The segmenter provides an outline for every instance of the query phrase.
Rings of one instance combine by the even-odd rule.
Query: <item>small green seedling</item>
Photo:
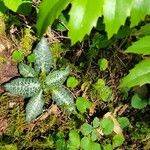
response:
[[[113,148],[115,148],[121,146],[124,142],[125,140],[123,135],[121,134],[116,134],[113,138]]]
[[[103,58],[98,60],[98,64],[100,69],[100,71],[105,71],[108,67],[108,63],[107,59]]]
[[[110,87],[106,85],[105,81],[102,79],[98,79],[93,85],[93,94],[97,96],[97,98],[98,98],[103,101],[106,102],[110,101],[111,100],[113,96],[112,91]]]
[[[37,60],[36,59],[34,53],[33,53],[27,56],[27,58],[28,62],[33,63]]]
[[[88,110],[86,109],[90,109],[92,107],[92,103],[90,101],[83,97],[77,97],[76,101],[76,105],[77,109],[82,113],[84,113]]]
[[[122,129],[127,128],[130,124],[129,119],[126,117],[120,117],[117,119]]]
[[[74,88],[79,84],[79,83],[78,79],[72,76],[70,76],[67,80],[67,87]]]
[[[144,99],[140,98],[138,94],[134,94],[131,100],[131,106],[134,108],[138,109],[142,109],[146,107],[148,103],[148,101]]]
[[[72,112],[76,111],[75,110],[73,97],[68,90],[65,89],[62,85],[65,81],[66,80],[68,75],[69,75],[69,68],[52,71],[50,71],[50,70],[52,66],[52,56],[46,39],[44,37],[37,45],[33,52],[35,56],[34,68],[31,67],[23,63],[19,64],[19,69],[20,73],[23,77],[18,78],[13,80],[9,83],[4,84],[5,89],[13,94],[20,96],[22,96],[24,99],[32,97],[29,101],[26,106],[26,119],[27,121],[31,121],[33,120],[39,115],[43,112],[44,102],[44,97],[50,94],[51,94],[52,101],[53,100],[59,105],[64,107],[68,110]]]
[[[107,135],[111,134],[112,133],[114,128],[114,124],[112,120],[113,119],[107,118],[103,118],[100,122],[100,127],[101,127],[104,134]]]
[[[79,149],[80,145],[80,136],[77,130],[71,130],[69,133],[69,141],[68,148],[71,149]]]
[[[12,58],[14,61],[19,62],[23,61],[24,57],[23,53],[21,51],[17,50],[15,50],[12,54]]]

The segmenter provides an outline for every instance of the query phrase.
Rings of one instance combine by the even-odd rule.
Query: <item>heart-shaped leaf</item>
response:
[[[40,88],[40,84],[37,78],[18,78],[13,80],[9,83],[7,83],[4,85],[5,89],[13,94],[24,97],[24,98],[31,97],[39,91],[41,87]]]
[[[41,114],[43,110],[44,102],[42,94],[42,90],[35,95],[35,96],[30,99],[26,107],[26,121],[30,122],[31,121],[37,117],[37,116]]]

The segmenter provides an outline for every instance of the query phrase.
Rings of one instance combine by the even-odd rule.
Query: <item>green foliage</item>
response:
[[[92,40],[92,44],[91,47],[97,49],[95,50],[105,48],[109,46],[112,42],[112,41],[110,38],[108,41],[107,35],[103,35],[103,34],[96,33],[93,38]]]
[[[118,120],[119,123],[122,129],[123,129],[129,126],[130,124],[129,119],[126,117],[119,117]]]
[[[21,63],[20,65],[19,63],[19,70],[21,75],[25,77],[37,77],[37,74],[33,68],[25,64]]]
[[[58,17],[63,9],[65,9],[65,8],[70,2],[70,0],[63,0],[63,2],[58,0],[52,0],[51,2],[48,0],[43,0],[41,4],[39,9],[38,18],[36,26],[38,33],[39,36],[41,37],[44,33],[50,24],[50,26],[51,26],[55,19],[58,18]]]
[[[34,120],[37,116],[41,114],[43,110],[44,102],[42,92],[42,90],[39,92],[34,96],[30,99],[26,107],[26,121],[30,122],[30,121]]]
[[[131,27],[132,27],[138,24],[140,22],[138,21],[144,20],[145,16],[148,14],[150,14],[150,10],[148,6],[150,5],[150,1],[148,0],[146,0],[142,1],[144,0],[141,1],[133,0],[133,3],[131,13]]]
[[[31,121],[35,119],[36,117],[42,113],[44,104],[43,94],[51,94],[53,99],[58,105],[66,107],[69,111],[75,111],[74,101],[72,95],[69,91],[62,87],[62,85],[65,81],[67,77],[69,74],[69,70],[68,66],[65,70],[58,70],[51,72],[50,73],[50,68],[52,64],[52,58],[47,41],[47,40],[43,38],[37,45],[33,52],[34,52],[36,60],[35,61],[34,69],[31,67],[23,63],[19,64],[19,68],[20,74],[25,78],[18,78],[13,80],[9,83],[4,84],[5,89],[15,95],[22,96],[23,98],[27,98],[32,97],[29,101],[26,106],[26,121],[30,122]],[[40,70],[43,73],[39,74]],[[47,73],[49,73],[50,74],[46,77]]]
[[[101,71],[105,71],[108,67],[108,63],[107,59],[103,58],[102,58],[98,60],[98,64]]]
[[[14,61],[19,62],[23,61],[24,57],[23,53],[21,51],[15,50],[12,54],[12,58]]]
[[[120,87],[125,90],[128,90],[132,87],[137,86],[141,86],[147,83],[150,83],[150,60],[144,60],[140,62],[132,69],[131,69],[129,74],[123,78],[120,84]]]
[[[128,53],[133,53],[145,55],[150,55],[150,41],[149,43],[150,39],[150,36],[146,36],[140,39],[136,42],[134,42],[132,46],[128,47],[126,51]]]
[[[74,88],[79,84],[79,83],[78,79],[72,76],[70,76],[67,80],[67,87]]]
[[[58,86],[63,84],[67,78],[67,77],[69,74],[69,68],[68,67],[64,70],[57,70],[50,73],[46,78],[45,83],[50,87]]]
[[[105,81],[102,79],[98,79],[96,83],[93,84],[93,94],[95,95],[101,100],[105,102],[107,102],[111,100],[113,95],[112,96],[112,91],[106,84],[105,86]]]
[[[34,63],[36,59],[34,54],[33,53],[27,56],[27,58],[28,62],[33,63]]]
[[[70,14],[70,19],[68,25],[69,31],[68,35],[71,39],[72,44],[74,44],[78,41],[82,41],[83,37],[84,39],[85,34],[89,34],[91,29],[94,27],[92,26],[96,26],[97,21],[98,17],[102,15],[103,1],[104,0],[95,0],[94,2],[87,0],[76,0],[72,1],[72,7],[69,14]]]
[[[69,148],[72,149],[79,149],[80,145],[80,137],[78,131],[74,130],[71,130],[69,133]]]
[[[92,123],[93,123],[93,127],[96,128],[100,126],[100,122],[99,118],[95,117]]]
[[[69,30],[68,35],[71,39],[72,44],[74,44],[78,41],[82,41],[85,35],[90,33],[91,29],[96,25],[98,18],[103,16],[104,17],[104,21],[108,35],[108,38],[110,38],[115,34],[117,33],[121,25],[124,25],[126,20],[130,15],[131,17],[131,28],[139,23],[139,21],[143,20],[147,14],[150,14],[150,10],[148,6],[150,5],[150,4],[149,0],[142,1],[132,0],[97,0],[93,3],[88,0],[76,0],[72,1],[66,0],[62,2],[57,1],[55,2],[52,1],[49,6],[49,0],[44,0],[41,4],[40,6],[37,23],[36,28],[37,26],[38,34],[41,36],[46,30],[49,24],[51,26],[55,19],[60,15],[62,10],[71,2],[72,6],[70,12],[69,11],[70,18],[68,22],[68,26]],[[49,14],[53,14],[54,15],[49,15]],[[122,10],[124,11],[119,11]]]
[[[44,72],[47,73],[50,71],[50,68],[52,64],[52,59],[51,52],[50,52],[48,44],[45,38],[42,38],[40,42],[38,43],[36,47],[33,51],[33,52],[35,55],[36,60],[34,64],[35,64],[35,69],[37,72],[41,72],[40,71],[44,73]]]
[[[81,146],[83,149],[84,150],[101,150],[100,144],[93,142],[90,138],[86,137],[83,137],[81,140]]]
[[[16,12],[20,13],[24,15],[28,15],[29,14],[31,10],[32,2],[31,0],[14,0],[16,1],[12,0],[3,0],[5,6],[9,9],[15,12]]]
[[[114,136],[113,139],[113,146],[114,148],[118,147],[122,145],[124,141],[125,140],[123,135],[118,134]]]
[[[92,103],[90,101],[83,97],[77,97],[76,102],[76,106],[78,110],[82,113],[84,113],[88,110],[86,109],[90,109],[92,105]]]
[[[17,146],[14,144],[7,144],[3,146],[0,146],[0,149],[3,150],[18,150]]]
[[[104,146],[103,149],[104,150],[113,150],[113,148],[111,144],[108,144]]]
[[[112,35],[118,31],[120,27],[120,26],[124,24],[127,17],[130,16],[130,12],[132,7],[132,0],[106,0],[104,1],[103,12],[104,18],[104,22],[106,26],[106,30],[108,34],[108,38],[112,37]],[[122,11],[119,10],[124,10]]]
[[[35,94],[40,90],[41,86],[37,78],[18,78],[13,80],[9,83],[7,83],[4,85],[6,90],[12,93],[13,94],[21,96],[25,98],[31,97]]]
[[[71,112],[75,111],[74,102],[72,94],[67,90],[64,88],[60,86],[52,88],[51,87],[52,93],[52,98],[58,105],[66,107],[70,112]]]
[[[95,141],[99,139],[97,130],[95,129],[94,128],[91,134],[91,140],[94,141]]]
[[[114,126],[114,125],[113,121],[109,118],[104,118],[100,121],[100,125],[103,130],[103,133],[106,135],[108,135],[112,133]]]
[[[142,99],[137,95],[139,94],[134,94],[131,100],[131,106],[134,108],[138,109],[142,109],[146,107],[148,103],[148,101],[144,99]]]
[[[138,35],[143,36],[145,36],[150,35],[150,23],[147,23],[147,24],[141,27],[140,30],[137,31]]]
[[[89,135],[92,131],[93,129],[91,125],[87,123],[84,123],[81,127],[80,129],[81,131],[84,136]]]

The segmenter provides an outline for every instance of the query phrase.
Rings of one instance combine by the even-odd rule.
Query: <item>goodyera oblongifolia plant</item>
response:
[[[52,71],[50,71],[50,70],[52,66],[52,57],[47,40],[44,38],[42,38],[33,51],[33,52],[35,56],[34,68],[22,63],[19,64],[19,72],[23,76],[13,80],[10,82],[5,84],[4,86],[6,90],[15,95],[21,96],[25,99],[30,98],[26,106],[26,121],[30,122],[31,121],[35,119],[39,115],[43,112],[44,102],[44,95],[48,95],[50,93],[52,100],[56,102],[57,105],[65,107],[65,108],[71,112],[75,112],[74,101],[72,94],[62,86],[66,79],[69,74],[69,68]]]

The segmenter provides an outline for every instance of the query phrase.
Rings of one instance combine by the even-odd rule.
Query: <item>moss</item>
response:
[[[32,47],[33,43],[36,39],[35,36],[32,35],[32,30],[28,28],[25,28],[23,32],[23,38],[21,40],[21,46],[20,47],[22,48],[20,48],[24,55],[26,56],[30,54],[31,52]]]
[[[0,17],[0,35],[4,35],[5,33],[5,25],[4,18],[2,17]]]

